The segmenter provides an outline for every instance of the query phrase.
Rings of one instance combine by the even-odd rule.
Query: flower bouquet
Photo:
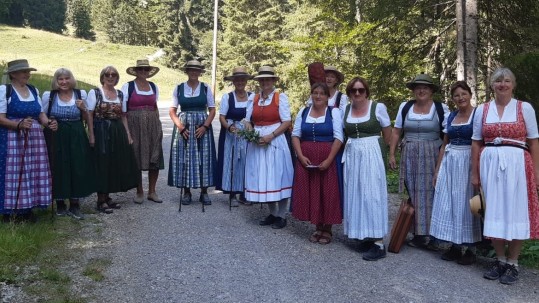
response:
[[[257,131],[253,130],[241,129],[243,130],[238,130],[236,133],[236,135],[244,139],[248,142],[258,143],[260,139],[261,138],[259,133]]]

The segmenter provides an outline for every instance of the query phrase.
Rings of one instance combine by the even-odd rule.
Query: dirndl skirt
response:
[[[164,164],[162,144],[163,135],[162,128],[162,124],[159,118],[159,111],[157,110],[140,110],[128,111],[127,116],[130,133],[133,140],[133,148],[139,169],[143,171],[164,169]]]
[[[216,164],[216,153],[212,127],[210,127],[202,137],[197,139],[195,135],[196,127],[201,126],[207,118],[207,113],[202,111],[194,111],[192,112],[180,112],[179,117],[183,125],[189,125],[190,137],[186,140],[183,138],[175,125],[173,130],[170,155],[168,179],[168,185],[180,188],[205,188],[214,186],[214,175]]]
[[[233,133],[226,131],[223,149],[223,154],[222,156],[223,160],[221,189],[226,193],[231,192],[235,194],[240,194],[244,192],[245,165],[246,161],[246,155],[247,141]],[[240,123],[236,123],[237,129],[243,129],[243,125]]]
[[[96,119],[94,122],[94,127],[95,143],[94,152],[97,174],[97,193],[107,193],[124,192],[138,186],[139,172],[132,147],[129,143],[127,133],[121,119]]]

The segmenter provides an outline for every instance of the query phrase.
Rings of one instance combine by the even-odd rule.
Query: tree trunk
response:
[[[477,43],[478,39],[477,12],[477,0],[457,0],[456,7],[457,31],[457,80],[465,80],[472,90],[472,104],[477,105],[477,67]]]

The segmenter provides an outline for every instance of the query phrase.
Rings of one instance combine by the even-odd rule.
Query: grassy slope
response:
[[[108,65],[114,65],[120,72],[120,82],[118,88],[124,83],[134,78],[125,73],[126,68],[135,64],[136,60],[143,58],[156,52],[158,48],[150,47],[121,45],[102,42],[94,42],[27,28],[18,28],[0,25],[0,60],[7,61],[24,58],[29,60],[30,65],[39,70],[35,73],[52,76],[57,68],[64,67],[71,69],[78,81],[89,83],[93,86],[99,85],[99,74],[102,68]],[[169,100],[175,85],[186,80],[186,76],[180,71],[175,71],[157,63],[151,62],[162,70],[151,79],[159,86],[161,99]],[[202,80],[207,82],[207,78]]]

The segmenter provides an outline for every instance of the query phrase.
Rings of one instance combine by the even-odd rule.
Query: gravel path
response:
[[[167,170],[162,170],[157,191],[165,201],[162,205],[147,201],[140,205],[132,204],[133,191],[112,196],[123,205],[111,215],[93,214],[98,220],[86,220],[84,252],[82,257],[85,261],[107,257],[112,261],[105,271],[105,281],[91,283],[88,278],[81,277],[74,285],[91,302],[365,302],[539,302],[539,279],[537,270],[522,269],[520,281],[516,285],[506,286],[482,278],[485,261],[473,266],[464,266],[441,260],[439,254],[406,247],[398,254],[388,253],[386,258],[376,262],[365,262],[353,248],[357,244],[344,238],[341,226],[336,227],[334,241],[329,245],[312,244],[308,240],[313,226],[289,218],[287,227],[279,230],[259,226],[257,221],[267,215],[267,209],[259,206],[241,206],[229,212],[227,198],[224,194],[210,192],[213,203],[202,213],[200,203],[182,207],[182,213],[178,212],[180,190],[166,186]],[[165,133],[163,146],[167,163],[172,127],[167,108],[161,108],[161,114]],[[397,195],[390,195],[391,215],[395,215],[399,201]],[[216,120],[213,125],[217,137],[219,126]],[[198,190],[194,190],[193,197],[198,197]]]

